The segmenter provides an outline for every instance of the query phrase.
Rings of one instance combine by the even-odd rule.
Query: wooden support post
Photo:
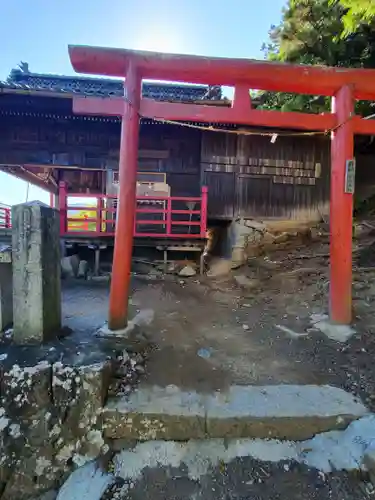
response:
[[[237,108],[246,113],[248,113],[252,106],[251,102],[250,91],[248,85],[240,84],[235,85],[234,93],[233,108],[237,109]]]
[[[338,128],[332,133],[331,156],[331,188],[330,221],[331,242],[330,255],[330,320],[339,324],[350,324],[352,315],[352,228],[353,206],[353,194],[346,192],[346,169],[347,161],[353,159],[354,149],[354,138],[352,117],[354,113],[354,100],[352,90],[348,85],[340,89],[333,98],[333,112],[337,114]]]
[[[7,229],[11,227],[11,210],[10,208],[6,208],[4,209],[5,213],[5,228],[7,228]]]
[[[59,207],[60,225],[60,236],[64,236],[68,229],[67,218],[67,187],[65,182],[64,181],[60,181],[59,186],[59,193],[58,200],[59,204],[58,209]]]
[[[94,274],[95,276],[99,276],[100,274],[100,248],[99,246],[95,248],[95,253],[94,270]]]
[[[164,248],[163,253],[164,272],[166,275],[168,271],[168,253],[167,248]]]
[[[101,233],[102,231],[102,215],[103,205],[103,201],[101,197],[98,197],[97,200],[97,207],[96,218],[97,216],[96,223],[96,231],[97,233]]]
[[[203,186],[202,188],[201,197],[201,230],[200,228],[201,234],[201,238],[206,238],[207,228],[208,203],[208,190],[207,186]]]
[[[128,300],[130,285],[130,275],[133,244],[136,201],[136,185],[139,130],[139,110],[141,94],[141,80],[134,66],[130,61],[126,75],[124,111],[122,122],[119,170],[119,195],[118,202],[112,277],[111,283],[108,327],[113,330],[121,329],[127,326]]]

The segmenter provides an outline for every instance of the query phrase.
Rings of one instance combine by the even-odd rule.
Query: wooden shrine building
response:
[[[138,163],[140,196],[201,197],[203,185],[208,188],[208,222],[230,221],[238,217],[250,217],[315,220],[328,211],[330,148],[329,140],[323,136],[279,136],[273,144],[268,136],[261,135],[264,130],[222,124],[217,126],[225,130],[250,130],[256,135],[241,135],[203,130],[200,123],[191,123],[199,128],[192,128],[150,119],[141,119]],[[124,90],[121,81],[100,78],[72,77],[31,73],[24,62],[19,69],[12,70],[7,81],[0,84],[0,169],[46,189],[58,197],[60,184],[64,183],[68,195],[115,195],[117,178],[120,140],[120,118],[105,116],[88,116],[72,113],[72,100],[73,96],[121,96]],[[230,101],[222,97],[220,87],[148,83],[143,83],[143,95],[154,100],[230,107]]]

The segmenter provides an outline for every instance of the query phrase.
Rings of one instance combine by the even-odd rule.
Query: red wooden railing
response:
[[[11,228],[11,206],[0,204],[0,229],[4,229]]]
[[[139,237],[166,238],[205,238],[207,226],[207,187],[202,187],[201,197],[161,197],[137,196],[136,218],[134,228],[134,236]],[[115,232],[117,196],[79,193],[68,193],[65,182],[60,182],[59,189],[60,230],[61,236],[113,237]],[[70,201],[75,198],[95,199],[95,206],[81,205],[75,205]]]

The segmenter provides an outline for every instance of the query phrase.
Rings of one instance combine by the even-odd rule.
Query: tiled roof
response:
[[[102,78],[73,77],[65,76],[33,73],[29,71],[28,63],[21,63],[19,68],[12,70],[6,82],[0,82],[0,88],[36,91],[50,91],[54,93],[76,94],[105,97],[106,96],[123,96],[123,85],[121,80],[108,79]],[[221,99],[221,87],[215,87],[161,83],[143,83],[143,96],[162,101],[181,101],[181,102],[202,100]]]

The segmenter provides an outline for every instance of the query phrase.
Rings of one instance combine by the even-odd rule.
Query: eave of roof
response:
[[[78,95],[87,96],[110,97],[119,97],[123,95],[123,81],[116,79],[86,77],[43,74],[30,72],[27,63],[21,63],[18,69],[12,70],[7,81],[0,82],[0,90],[4,93],[32,93],[37,92],[39,96],[44,95],[58,97],[70,97]],[[211,100],[220,101],[222,98],[220,87],[209,87],[205,85],[191,85],[171,83],[147,82],[143,82],[143,96],[157,100],[186,102],[203,101],[207,102]]]

